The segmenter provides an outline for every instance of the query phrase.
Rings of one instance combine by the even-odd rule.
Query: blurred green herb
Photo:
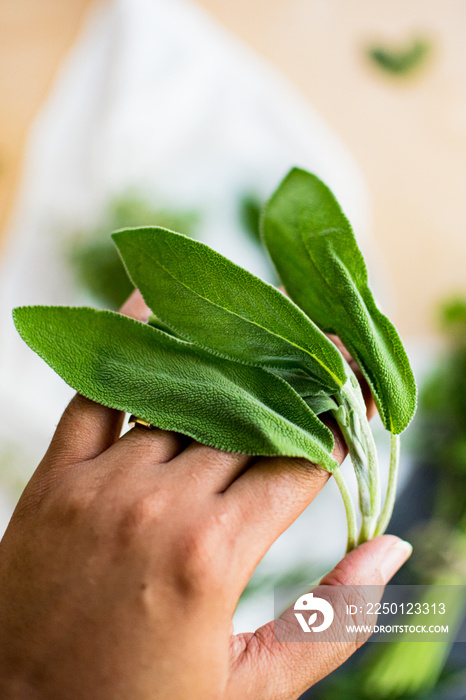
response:
[[[432,43],[426,39],[420,38],[414,38],[403,47],[396,48],[380,45],[376,45],[372,46],[367,49],[367,55],[374,65],[381,70],[394,76],[405,76],[410,74],[423,65],[430,54],[432,50]]]
[[[125,195],[112,201],[99,224],[91,230],[78,232],[74,235],[66,250],[66,256],[79,284],[83,287],[104,307],[114,310],[119,308],[134,288],[115,247],[108,235],[108,231],[137,226],[161,225],[167,228],[185,231],[186,235],[196,236],[200,218],[199,213],[192,211],[176,211],[163,207],[157,208],[135,195]]]
[[[260,215],[263,204],[258,197],[251,193],[246,193],[240,200],[240,220],[245,231],[255,243],[261,246],[263,245],[260,232]]]
[[[414,434],[415,445],[421,461],[444,473],[448,472],[463,479],[466,489],[466,299],[456,298],[445,303],[440,312],[440,324],[448,340],[448,348],[435,370],[427,380],[423,387],[421,408],[417,420],[417,428]]]
[[[279,284],[279,278],[267,252],[261,235],[260,224],[260,216],[264,203],[257,196],[252,193],[246,193],[240,200],[240,221],[245,232],[249,238],[264,256],[267,267],[267,274],[266,279],[276,286]]]

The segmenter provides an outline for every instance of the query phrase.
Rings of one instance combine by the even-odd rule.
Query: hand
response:
[[[274,641],[272,621],[252,634],[231,636],[231,621],[238,599],[257,563],[280,534],[298,517],[324,486],[330,475],[304,460],[280,458],[255,459],[239,454],[228,454],[187,440],[175,433],[135,428],[120,438],[123,415],[78,396],[71,401],[58,426],[49,450],[23,493],[0,547],[0,697],[5,700],[218,700],[291,700],[338,666],[355,651],[355,643],[280,644]],[[406,544],[390,535],[366,543],[346,556],[324,580],[323,584],[385,584],[410,554]],[[148,312],[137,296],[122,310],[143,320]],[[336,458],[344,458],[343,442],[336,431]]]

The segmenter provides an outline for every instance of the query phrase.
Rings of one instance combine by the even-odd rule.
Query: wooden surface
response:
[[[0,218],[0,243],[11,209],[20,174],[22,157],[27,131],[50,87],[62,59],[77,35],[85,11],[92,0],[1,0],[0,5]]]
[[[352,151],[368,182],[373,205],[373,230],[394,295],[393,315],[402,333],[422,333],[432,329],[433,310],[437,299],[454,290],[466,291],[464,267],[466,256],[465,214],[466,158],[466,2],[457,0],[316,0],[197,0],[231,30],[282,71],[317,108]],[[20,158],[28,125],[47,92],[64,52],[74,39],[89,0],[2,0],[0,7],[0,89],[2,97],[0,115],[0,227],[4,227],[18,175]],[[398,80],[384,74],[371,65],[365,55],[365,47],[374,40],[404,42],[417,33],[431,37],[435,52],[423,71],[410,79]]]

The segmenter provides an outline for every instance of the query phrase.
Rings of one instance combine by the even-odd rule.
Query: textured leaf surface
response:
[[[265,243],[289,295],[324,332],[336,333],[361,367],[371,387],[385,428],[397,434],[405,429],[414,415],[416,404],[416,384],[406,353],[394,326],[378,309],[368,285],[367,270],[350,225],[330,190],[315,176],[303,170],[293,169],[281,184],[266,206],[262,218],[262,226]]]
[[[165,229],[157,228],[146,228],[117,232],[113,236],[133,281],[139,289],[148,305],[160,319],[182,337],[221,356],[237,361],[290,372],[307,377],[307,391],[317,393],[321,391],[332,394],[347,380],[341,356],[334,346],[305,314],[281,292],[214,251],[206,245]]]
[[[301,397],[284,381],[266,370],[220,359],[149,326],[115,313],[86,308],[46,307],[19,307],[13,311],[16,326],[24,341],[51,366],[66,382],[83,395],[107,406],[135,414],[160,428],[180,432],[201,442],[224,450],[256,455],[282,455],[309,458],[331,471],[338,465],[329,454],[333,448],[333,438],[330,432],[311,411]]]

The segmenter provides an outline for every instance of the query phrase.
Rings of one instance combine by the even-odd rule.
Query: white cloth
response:
[[[63,256],[63,238],[68,232],[93,224],[112,197],[131,190],[151,197],[153,193],[168,206],[203,210],[201,238],[211,246],[260,275],[264,273],[264,261],[242,231],[238,218],[238,197],[250,190],[265,200],[292,164],[315,171],[331,186],[363,242],[369,228],[365,190],[352,159],[314,110],[266,63],[214,21],[207,13],[186,0],[116,0],[95,6],[80,37],[63,66],[56,83],[31,132],[20,193],[7,240],[0,285],[0,440],[15,453],[15,467],[26,477],[42,455],[55,424],[72,392],[18,337],[11,320],[11,308],[25,304],[80,304],[88,300],[75,284]],[[333,500],[331,528],[340,532],[323,540],[311,535],[313,516],[307,513],[306,552],[302,550],[303,536],[297,539],[288,560],[341,552],[345,519],[340,501],[329,493]],[[22,441],[25,425],[28,444]]]

